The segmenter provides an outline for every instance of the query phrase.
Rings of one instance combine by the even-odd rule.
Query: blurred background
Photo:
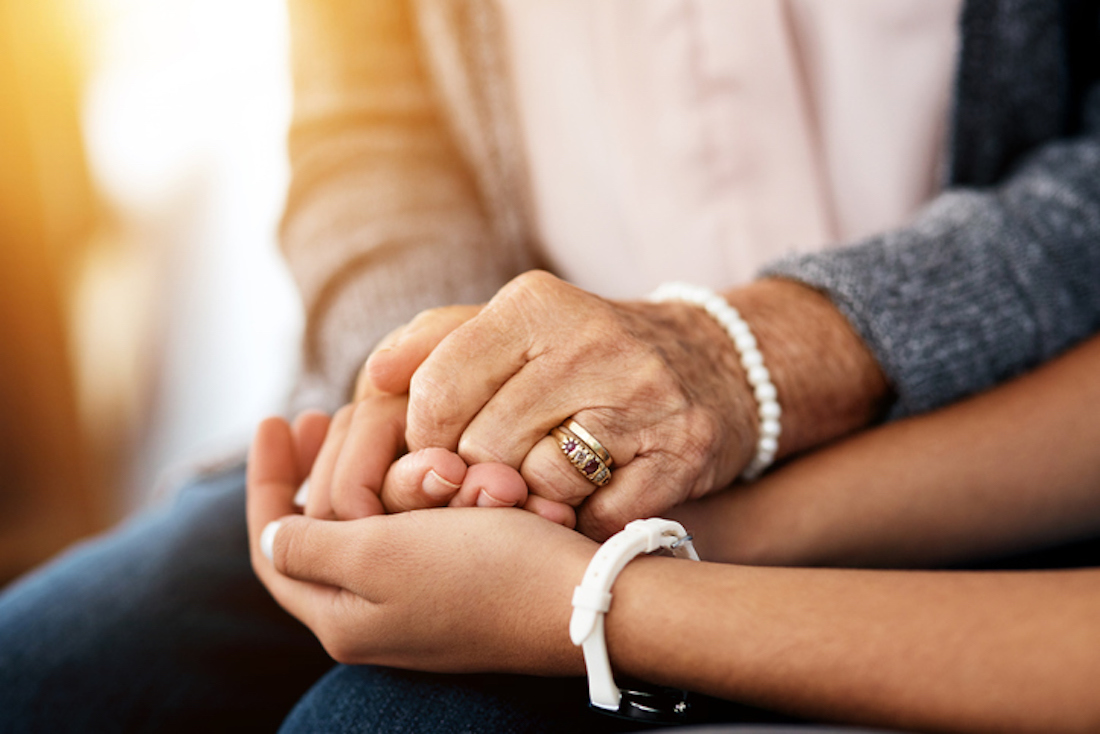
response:
[[[276,233],[287,176],[284,139],[290,113],[287,24],[284,4],[267,0],[0,0],[0,585],[70,543],[170,494],[174,480],[197,460],[242,449],[260,417],[280,410],[295,372],[301,317],[296,296],[277,250]]]

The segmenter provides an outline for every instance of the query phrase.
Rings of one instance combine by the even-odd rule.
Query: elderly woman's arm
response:
[[[775,381],[785,416],[780,452],[851,430],[842,420],[861,414],[867,422],[890,384],[894,417],[931,410],[997,384],[1046,361],[1100,329],[1100,85],[1094,84],[1072,109],[1079,122],[1002,157],[998,170],[986,177],[956,178],[961,187],[943,193],[908,226],[838,251],[804,256],[775,265],[767,274],[806,285],[827,295],[832,314],[819,323],[782,304],[787,296],[766,299],[765,315],[785,322],[773,331],[755,314],[745,314],[750,325],[761,330],[760,346],[769,369],[779,366]],[[625,454],[607,488],[581,487],[593,496],[579,507],[580,527],[598,537],[639,516],[653,513],[663,495],[668,509],[677,498],[659,461],[632,467],[635,448],[681,452],[691,493],[721,489],[749,459],[756,423],[747,383],[732,374],[730,353],[715,348],[718,337],[705,320],[679,321],[672,308],[636,309],[634,323],[576,291],[528,277],[497,295],[489,308],[446,337],[411,378],[409,437],[413,446],[441,445],[474,460],[500,459],[522,470],[536,496],[576,482],[567,463],[551,467],[552,446],[540,437],[557,423],[582,411],[594,437],[622,443]],[[622,404],[632,385],[652,388],[635,393],[658,416],[669,400],[693,391],[721,410],[708,421],[690,421],[679,434],[650,430],[640,399]],[[624,361],[622,349],[671,327],[680,329],[678,346],[656,337],[652,346],[670,370]],[[821,337],[822,326],[838,319],[848,322],[839,341]],[[833,367],[839,365],[877,378],[833,381]],[[496,429],[485,427],[488,416],[508,418]],[[798,420],[799,413],[825,419],[819,422]],[[528,460],[543,465],[539,472],[523,467]],[[739,307],[740,290],[725,295]],[[782,344],[767,336],[771,332],[783,335]],[[860,369],[869,354],[874,368]]]

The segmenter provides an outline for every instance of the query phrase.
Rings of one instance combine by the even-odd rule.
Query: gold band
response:
[[[560,448],[578,472],[597,487],[602,487],[610,481],[612,460],[609,452],[593,438],[596,446],[592,446],[569,427],[569,424],[578,425],[571,419],[551,430],[550,435],[557,441]],[[590,439],[592,435],[581,428]]]
[[[609,451],[590,433],[582,426],[573,419],[569,417],[561,426],[569,431],[589,447],[595,455],[606,464],[609,470],[613,465],[614,461]]]

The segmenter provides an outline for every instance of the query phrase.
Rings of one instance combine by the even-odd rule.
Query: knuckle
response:
[[[691,465],[701,465],[712,457],[715,451],[720,425],[716,417],[706,411],[698,410],[690,410],[679,413],[674,430],[670,432],[669,440],[679,456]]]
[[[449,383],[438,379],[428,370],[421,369],[415,373],[410,383],[407,422],[407,437],[410,448],[421,448],[434,445],[444,436],[450,435],[458,425],[459,405],[459,397]]]
[[[277,535],[280,542],[274,546],[273,561],[276,568],[280,573],[293,576],[304,570],[300,538],[301,529],[297,523],[287,523],[285,520]]]
[[[541,301],[560,290],[564,284],[560,280],[546,271],[538,270],[531,270],[518,275],[501,288],[490,303],[495,307],[522,308],[532,301]]]
[[[686,406],[686,398],[680,381],[659,351],[648,344],[645,350],[636,360],[631,372],[636,393],[634,399],[645,405],[660,405],[666,410],[678,410]]]
[[[454,306],[442,306],[423,310],[414,316],[404,329],[403,336],[406,337],[414,332],[448,320],[453,313]]]
[[[590,493],[573,485],[560,482],[541,482],[533,478],[530,484],[530,492],[547,500],[558,502],[572,506],[578,505],[588,497]]]
[[[545,499],[570,505],[577,505],[591,495],[596,488],[578,475],[570,465],[561,466],[553,463],[533,462],[533,466],[525,467],[523,474],[531,493]],[[562,462],[569,462],[564,457]]]
[[[627,523],[636,518],[629,513],[624,511],[619,503],[606,501],[606,495],[596,495],[583,505],[578,515],[578,529],[587,536],[599,541],[603,541],[623,529]],[[604,501],[591,501],[600,496]]]
[[[442,309],[438,307],[421,310],[415,315],[406,326],[406,329],[410,329],[422,324],[435,318]]]
[[[527,271],[515,277],[505,288],[512,287],[521,291],[529,291],[553,288],[557,286],[561,281],[547,271],[535,269]]]
[[[480,463],[495,462],[506,463],[505,458],[499,451],[495,451],[478,436],[467,430],[459,439],[456,453],[469,465]]]
[[[336,518],[342,520],[350,520],[359,519],[369,514],[371,506],[366,493],[373,491],[369,488],[349,483],[340,483],[335,485],[331,495],[331,501],[332,511]]]

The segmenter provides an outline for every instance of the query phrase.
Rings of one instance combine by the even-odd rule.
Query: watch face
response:
[[[614,711],[592,706],[593,710],[618,718],[645,722],[682,724],[691,722],[691,706],[688,699],[689,693],[683,690],[655,686],[647,688],[636,687],[620,689],[622,696],[618,710]]]

